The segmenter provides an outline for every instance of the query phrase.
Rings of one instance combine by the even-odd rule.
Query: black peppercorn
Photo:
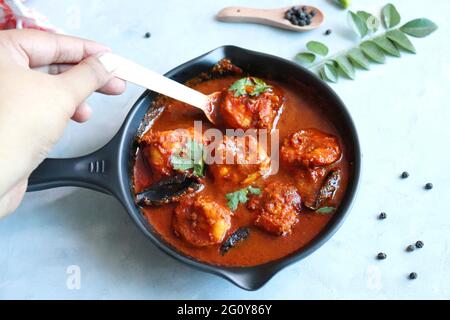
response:
[[[385,212],[381,212],[379,215],[379,219],[382,220],[387,218],[387,214]]]
[[[150,32],[146,32],[144,35],[145,38],[150,38],[151,37],[151,33]]]
[[[379,254],[378,252],[377,259],[379,260],[383,260],[387,258],[387,255],[385,253],[381,252]]]
[[[424,244],[424,242],[419,240],[419,241],[416,242],[415,245],[417,248],[423,248]]]
[[[425,189],[427,190],[431,190],[433,188],[433,184],[432,183],[428,183],[425,185]]]
[[[307,12],[308,8],[305,6],[303,7],[292,7],[288,10],[285,13],[285,19],[289,20],[293,25],[297,25],[301,26],[310,25],[313,18],[317,13],[317,11],[313,10],[309,13]]]
[[[333,30],[329,29],[325,31],[325,35],[327,35],[327,36],[331,34],[333,32],[331,31]]]
[[[418,276],[416,272],[411,272],[408,277],[409,279],[413,280],[417,278]]]
[[[404,179],[405,179],[409,177],[409,173],[405,171],[401,174],[401,178]]]
[[[411,252],[415,250],[415,246],[413,245],[408,245],[406,249],[407,252]]]

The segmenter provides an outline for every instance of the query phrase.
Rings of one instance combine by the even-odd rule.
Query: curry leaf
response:
[[[332,213],[334,212],[336,208],[334,207],[324,207],[317,209],[315,212],[319,214],[327,215]]]
[[[359,48],[352,48],[348,53],[348,57],[354,65],[356,65],[366,70],[369,70],[370,68],[369,62],[363,53]]]
[[[320,79],[324,81],[330,81],[325,75],[323,71],[323,67],[322,69],[320,69],[317,73]]]
[[[323,80],[335,83],[338,81],[338,72],[334,64],[335,63],[326,63],[323,67],[321,71],[321,77]]]
[[[411,36],[415,37],[419,37],[419,38],[427,36],[433,32],[438,29],[438,27],[435,23],[428,19],[424,18],[419,18],[421,19],[416,19],[409,22],[404,25],[400,28],[401,31]]]
[[[302,65],[306,65],[310,64],[315,61],[316,57],[315,54],[307,52],[303,52],[296,55],[296,60],[302,64]]]
[[[346,56],[340,56],[336,58],[335,61],[337,64],[338,68],[344,75],[353,80],[355,76],[355,71],[353,66]]]
[[[400,15],[397,10],[395,6],[392,4],[388,4],[382,8],[382,19],[386,28],[392,28],[399,24],[401,19]]]
[[[348,22],[355,32],[362,38],[368,34],[368,29],[367,25],[360,16],[355,13],[349,10],[348,15]]]
[[[366,41],[362,43],[361,42],[360,48],[365,55],[370,59],[375,62],[380,63],[385,63],[385,56],[383,52],[381,50],[374,42],[370,41]]]
[[[405,34],[398,30],[391,30],[386,33],[386,37],[392,41],[401,48],[407,51],[412,53],[416,53],[415,47],[414,46]]]
[[[220,254],[225,255],[228,251],[236,246],[241,242],[245,240],[249,237],[250,233],[250,229],[247,227],[242,227],[238,229],[233,233],[224,241],[220,247]]]
[[[377,31],[379,27],[380,23],[378,19],[373,15],[365,11],[358,11],[357,14],[363,21],[366,25],[369,31],[373,33]]]
[[[379,36],[381,37],[377,37],[372,40],[377,46],[387,53],[391,55],[396,57],[400,57],[400,52],[396,46],[387,38],[384,36]]]
[[[311,41],[307,43],[306,46],[308,49],[309,50],[314,53],[322,56],[326,56],[328,54],[329,50],[327,46],[320,42],[316,41]]]
[[[373,15],[365,11],[357,11],[356,13],[366,24],[369,17],[373,16]]]

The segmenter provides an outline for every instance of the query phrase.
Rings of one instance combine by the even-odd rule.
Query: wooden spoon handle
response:
[[[260,9],[240,7],[228,7],[221,10],[217,15],[217,19],[221,21],[228,22],[246,22],[259,23],[270,24],[273,14],[273,10],[267,9]]]
[[[166,77],[115,54],[111,53],[106,53],[99,57],[100,61],[105,65],[105,67],[117,77],[136,84],[172,98],[189,104],[198,108],[205,110],[208,103],[208,96],[201,93]]]

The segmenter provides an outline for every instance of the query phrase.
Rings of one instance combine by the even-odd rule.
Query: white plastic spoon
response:
[[[168,78],[122,57],[112,53],[106,53],[98,57],[107,70],[113,73],[116,77],[136,84],[143,87],[196,107],[202,110],[210,121],[214,124],[218,124],[218,118],[216,104],[221,93],[217,92],[210,95],[206,95]]]

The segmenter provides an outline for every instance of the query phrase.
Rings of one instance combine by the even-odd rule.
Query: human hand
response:
[[[21,201],[26,190],[29,175],[46,157],[52,147],[62,135],[65,127],[70,119],[80,122],[87,121],[91,113],[90,107],[83,101],[95,91],[107,94],[121,94],[125,89],[125,83],[111,75],[98,60],[97,55],[110,50],[106,47],[91,41],[33,30],[0,31],[0,217],[15,210]],[[51,75],[31,70],[33,68],[48,65],[55,66],[57,75]]]

